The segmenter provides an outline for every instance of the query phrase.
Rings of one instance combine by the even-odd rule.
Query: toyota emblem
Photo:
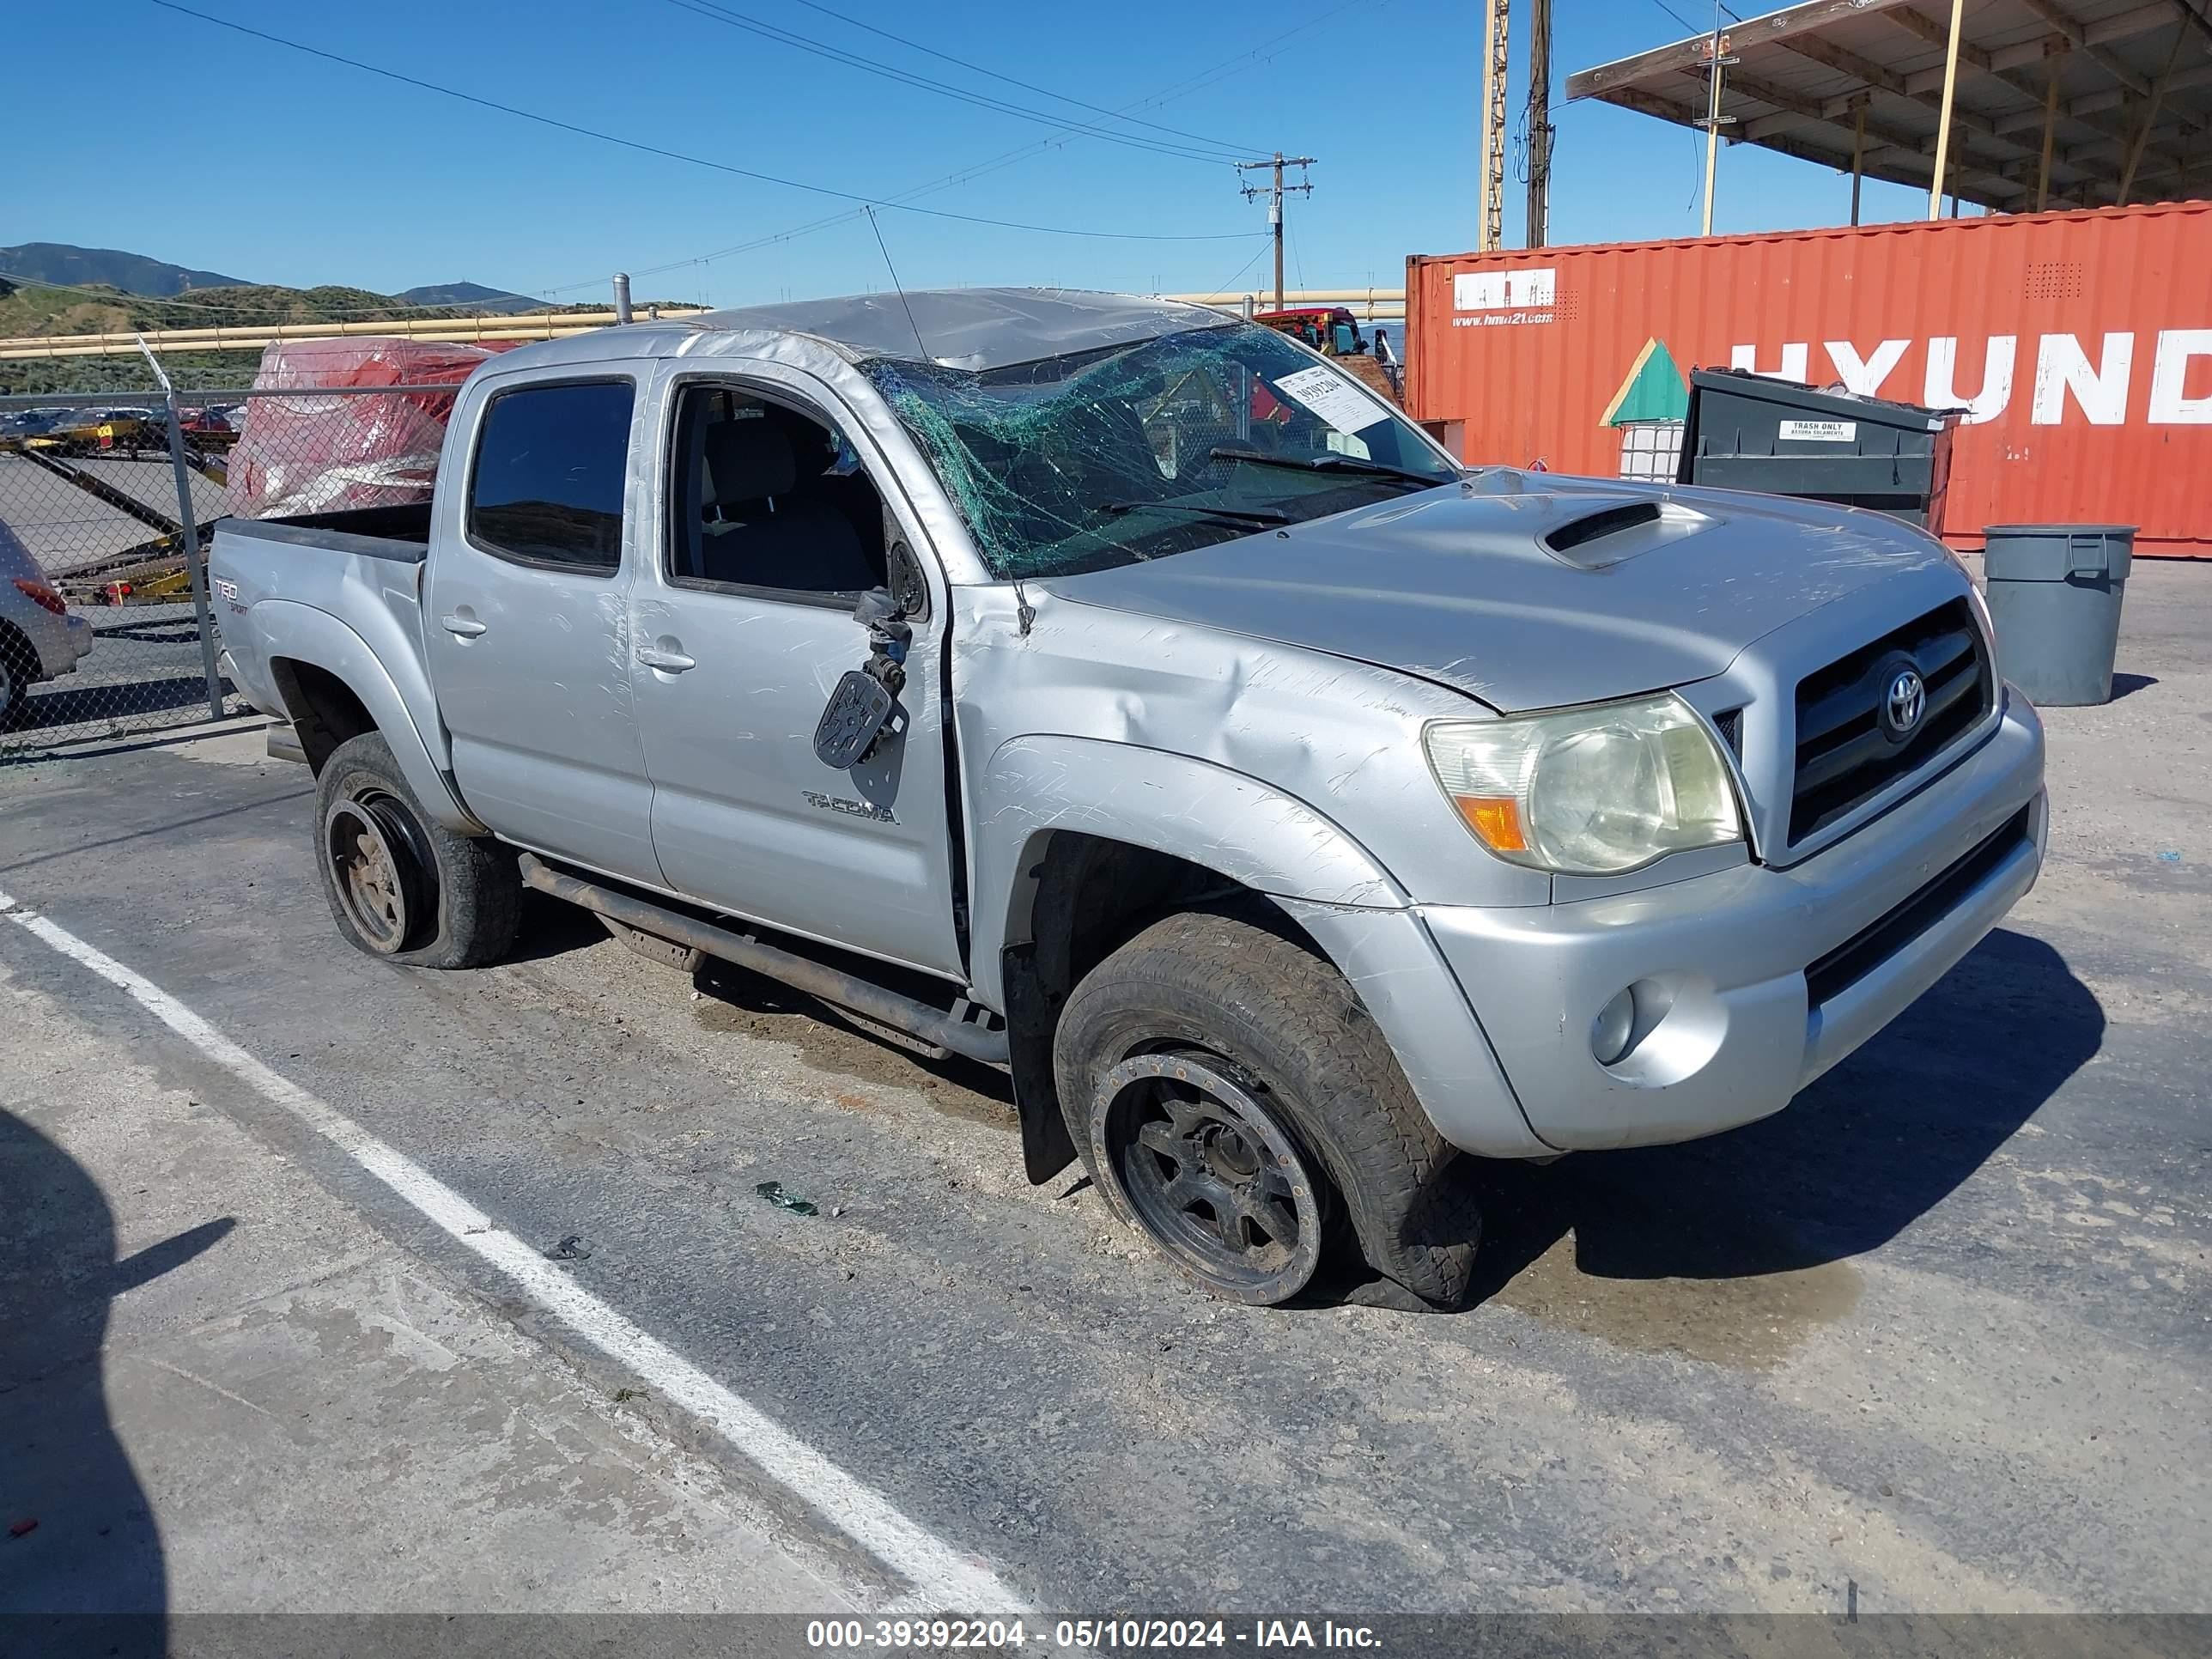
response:
[[[1889,681],[1882,712],[1884,726],[1892,738],[1903,739],[1915,732],[1923,715],[1926,700],[1925,684],[1917,671],[1908,668],[1899,671]]]

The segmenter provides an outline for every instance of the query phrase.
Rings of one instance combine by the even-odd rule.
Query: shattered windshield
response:
[[[987,565],[1000,578],[1070,574],[1154,558],[1336,513],[1457,479],[1458,472],[1398,414],[1345,374],[1265,328],[1234,324],[1164,336],[1146,342],[976,373],[905,361],[874,360],[865,370],[915,440],[964,517]]]

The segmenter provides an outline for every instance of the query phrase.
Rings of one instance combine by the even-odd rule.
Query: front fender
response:
[[[1029,736],[1006,743],[981,771],[975,817],[973,964],[975,997],[988,1006],[1007,1009],[1001,947],[1025,941],[1044,840],[1054,831],[1076,831],[1166,854],[1190,861],[1274,898],[1352,985],[1394,1051],[1425,1113],[1449,1141],[1486,1156],[1533,1157],[1550,1151],[1532,1132],[1459,985],[1395,879],[1350,833],[1307,804],[1265,783],[1202,760],[1121,743],[1062,736]]]
[[[245,623],[256,633],[258,659],[270,664],[279,658],[319,667],[338,678],[360,700],[388,743],[402,773],[423,810],[442,825],[461,835],[483,835],[489,830],[464,805],[387,666],[362,636],[330,613],[298,602],[270,599],[252,605]],[[289,710],[296,720],[301,711]]]
[[[1076,831],[1171,854],[1271,896],[1342,907],[1403,908],[1409,900],[1382,866],[1346,831],[1305,803],[1271,786],[1202,760],[1116,742],[1049,735],[1019,737],[1003,744],[982,769],[975,787],[973,963],[978,992],[987,1003],[1000,1006],[1000,951],[1009,940],[1009,918],[1027,914],[1038,840],[1053,830]]]

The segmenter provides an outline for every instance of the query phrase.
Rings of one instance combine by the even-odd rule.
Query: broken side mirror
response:
[[[854,606],[854,617],[870,631],[870,656],[864,667],[845,672],[834,689],[814,733],[814,751],[824,765],[842,771],[867,759],[887,737],[896,734],[904,723],[896,700],[905,681],[904,662],[913,634],[903,607],[887,588],[877,587],[860,593]]]

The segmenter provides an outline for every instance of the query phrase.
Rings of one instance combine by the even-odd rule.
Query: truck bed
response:
[[[259,520],[225,518],[214,526],[209,564],[223,643],[234,681],[258,708],[283,717],[281,660],[295,658],[321,665],[349,684],[388,734],[420,733],[426,754],[401,753],[402,764],[444,768],[442,726],[428,678],[421,604],[433,508],[426,502]],[[434,773],[425,772],[417,789],[438,789]]]
[[[428,502],[342,510],[325,513],[253,520],[228,518],[217,521],[217,534],[237,536],[418,564],[426,558],[432,507]]]

